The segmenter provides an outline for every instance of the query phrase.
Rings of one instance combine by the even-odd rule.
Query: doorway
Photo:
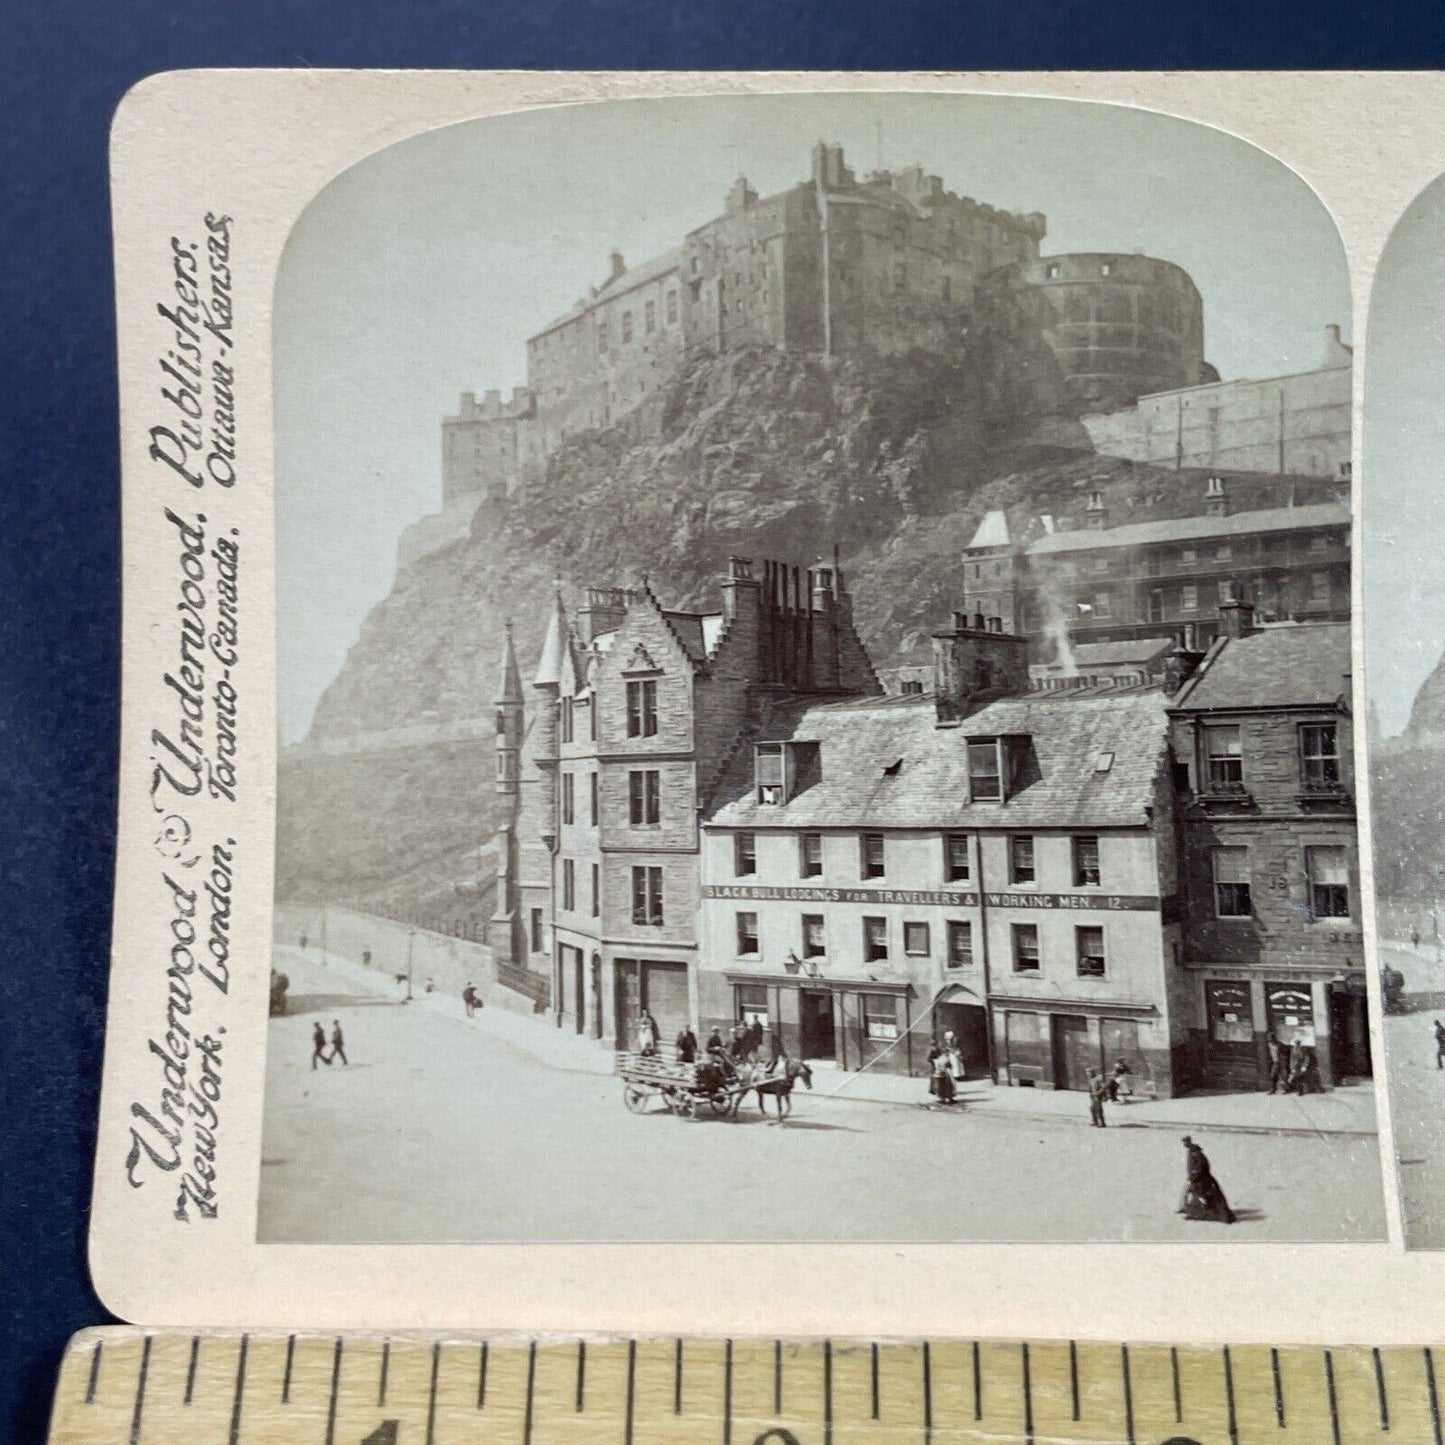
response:
[[[799,1048],[802,1059],[834,1059],[836,1053],[832,992],[799,990]]]
[[[1367,998],[1363,994],[1351,992],[1339,987],[1330,989],[1331,1049],[1333,1071],[1336,1083],[1348,1078],[1372,1078],[1372,1061],[1370,1047]]]
[[[1052,1015],[1053,1069],[1055,1089],[1088,1091],[1088,1070],[1098,1064],[1098,1047],[1091,1043],[1087,1017],[1082,1016]]]
[[[953,1031],[968,1076],[972,1078],[987,1077],[990,1071],[988,1028],[986,1010],[982,1006],[949,1002],[937,1005],[937,1033],[940,1038],[945,1031]]]

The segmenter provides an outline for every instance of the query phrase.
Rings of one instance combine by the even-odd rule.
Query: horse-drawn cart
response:
[[[623,1101],[629,1112],[644,1113],[653,1097],[661,1097],[670,1112],[693,1119],[703,1106],[709,1106],[717,1117],[735,1118],[740,1101],[748,1086],[739,1079],[727,1077],[720,1067],[712,1063],[681,1063],[635,1052],[620,1052],[616,1059],[616,1072],[623,1082]]]

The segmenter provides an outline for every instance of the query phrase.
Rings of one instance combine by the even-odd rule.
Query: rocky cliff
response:
[[[1444,656],[1416,694],[1407,728],[1399,737],[1374,743],[1371,765],[1375,871],[1379,896],[1385,902],[1445,903],[1445,660]]]
[[[546,479],[523,498],[481,507],[466,538],[400,569],[390,596],[369,614],[343,668],[321,699],[307,746],[287,753],[279,777],[278,886],[281,896],[398,900],[453,868],[465,886],[476,872],[467,850],[488,836],[495,817],[489,727],[503,620],[512,617],[524,670],[539,651],[550,589],[559,577],[568,596],[645,571],[659,595],[680,608],[709,608],[729,553],[810,562],[839,544],[860,627],[877,663],[928,656],[928,634],[963,596],[961,552],[987,508],[1004,508],[1017,528],[1044,514],[1080,516],[1091,491],[1100,491],[1115,521],[1198,510],[1203,478],[1093,455],[1051,353],[979,331],[948,355],[854,356],[832,361],[756,348],[698,360],[624,425],[574,438],[550,458]],[[1286,483],[1263,478],[1231,490],[1238,507],[1283,502]]]

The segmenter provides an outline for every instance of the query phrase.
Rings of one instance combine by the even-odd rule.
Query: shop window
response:
[[[861,877],[865,879],[880,878],[885,877],[885,851],[884,836],[879,833],[864,833],[860,839],[860,867]]]
[[[824,915],[804,914],[801,921],[802,931],[802,954],[804,958],[814,958],[826,956],[826,928]]]
[[[1328,791],[1336,789],[1340,782],[1340,772],[1336,725],[1332,723],[1303,724],[1300,729],[1301,770],[1306,791]]]
[[[756,956],[759,952],[758,920],[756,912],[737,912],[736,917],[736,932],[737,954],[741,957]]]
[[[947,924],[947,966],[952,969],[971,966],[973,962],[971,924],[967,921],[950,920]]]
[[[753,875],[757,872],[756,836],[752,831],[738,833],[734,835],[734,859],[735,875],[740,877]]]
[[[1076,835],[1073,840],[1074,883],[1076,887],[1095,886],[1100,884],[1099,839],[1097,835]]]
[[[929,925],[925,922],[906,921],[903,925],[904,950],[906,955],[926,957],[930,952]]]
[[[998,801],[1002,799],[1002,777],[997,739],[970,739],[968,743],[968,757],[970,788],[971,801]]]
[[[1249,855],[1247,847],[1222,847],[1212,850],[1211,859],[1216,916],[1223,919],[1247,919],[1252,915]]]
[[[1076,964],[1078,978],[1103,978],[1106,974],[1106,962],[1104,948],[1104,935],[1102,926],[1081,926],[1076,928]]]
[[[1316,919],[1346,919],[1350,917],[1349,883],[1347,850],[1341,846],[1318,846],[1305,848],[1306,873],[1308,878],[1311,916]]]
[[[865,961],[880,961],[888,959],[887,920],[882,917],[864,917],[862,921],[863,935],[863,951]]]
[[[892,995],[863,995],[862,1000],[866,1037],[871,1040],[892,1041],[899,1037],[897,1014],[897,1001]]]
[[[661,866],[635,866],[631,868],[632,880],[632,921],[635,925],[661,927],[664,922],[662,871]]]
[[[575,910],[575,865],[573,859],[564,859],[562,863],[562,909],[569,912]]]
[[[1010,882],[1015,885],[1036,882],[1035,851],[1035,841],[1032,835],[1012,835],[1009,840],[1009,856]]]
[[[657,684],[655,678],[627,682],[627,736],[632,737],[654,736],[657,732]]]
[[[970,877],[969,839],[967,834],[947,834],[944,840],[944,874],[946,882],[967,881]]]
[[[823,872],[822,836],[818,833],[803,833],[800,838],[800,876],[805,877],[821,876]]]
[[[634,770],[629,772],[629,821],[632,826],[651,826],[660,824],[660,773],[656,770]]]
[[[569,826],[575,822],[575,776],[570,772],[564,772],[562,776],[562,823]]]
[[[1204,732],[1207,784],[1209,790],[1217,792],[1237,792],[1243,789],[1241,728],[1237,725],[1216,725],[1205,727]]]
[[[736,1001],[736,1015],[738,1022],[747,1027],[757,1024],[766,1030],[769,1026],[769,1017],[766,985],[739,984],[734,986]]]
[[[1017,973],[1038,973],[1041,969],[1038,927],[1034,924],[1015,924],[1011,925],[1013,948],[1013,970]]]

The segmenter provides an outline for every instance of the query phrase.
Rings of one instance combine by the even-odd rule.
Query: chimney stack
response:
[[[626,268],[623,253],[619,250],[615,249],[610,252],[609,261],[609,281],[615,281],[625,273]]]
[[[1195,624],[1187,623],[1176,638],[1175,647],[1163,658],[1162,685],[1166,696],[1174,697],[1193,675],[1203,660],[1204,654],[1197,646],[1197,635]]]
[[[1227,517],[1230,513],[1230,502],[1223,478],[1217,475],[1207,478],[1205,498],[1207,515],[1214,517]]]
[[[1100,491],[1094,489],[1090,494],[1086,510],[1085,524],[1089,529],[1101,530],[1107,527],[1108,511]]]
[[[1233,641],[1249,636],[1255,631],[1253,604],[1242,597],[1238,596],[1220,605],[1221,628],[1222,634]]]
[[[588,646],[599,636],[617,629],[624,621],[631,593],[625,588],[587,588],[585,605],[577,609],[577,630],[581,641]]]
[[[938,723],[960,721],[982,703],[996,696],[1025,694],[1030,688],[1027,638],[1003,631],[1001,619],[984,617],[980,611],[970,619],[966,607],[953,611],[951,630],[933,634],[935,710]]]

